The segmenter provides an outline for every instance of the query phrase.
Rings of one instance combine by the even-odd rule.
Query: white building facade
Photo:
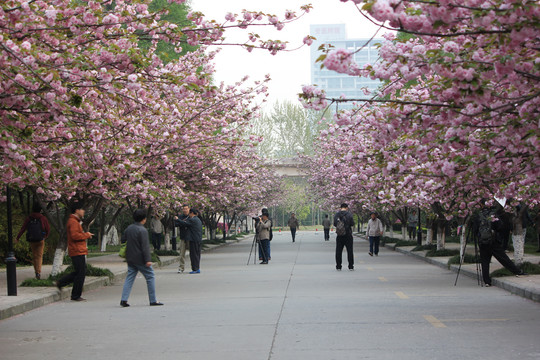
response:
[[[377,43],[382,43],[383,38],[365,39],[348,39],[347,37],[345,24],[328,24],[324,25],[310,25],[310,35],[317,38],[311,47],[311,83],[318,86],[326,91],[327,98],[339,98],[344,96],[348,99],[369,99],[374,95],[366,95],[363,90],[365,88],[369,89],[372,94],[381,85],[380,81],[368,78],[356,77],[338,73],[321,67],[321,63],[316,63],[317,58],[323,53],[317,49],[321,44],[329,44],[333,45],[335,49],[342,48],[346,49],[352,52],[359,50],[354,56],[355,61],[361,68],[366,64],[374,64],[379,58]],[[353,104],[347,103],[341,103],[338,109],[344,109],[351,108]]]

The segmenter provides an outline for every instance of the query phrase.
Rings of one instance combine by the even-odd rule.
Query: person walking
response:
[[[186,267],[186,251],[189,247],[189,243],[187,239],[188,233],[188,227],[181,225],[178,227],[180,230],[180,248],[179,250],[180,256],[178,268],[178,272],[179,274],[183,273]],[[182,209],[182,214],[177,218],[181,220],[186,220],[189,216],[189,206],[183,204]]]
[[[57,281],[56,285],[60,290],[68,284],[73,283],[71,296],[71,300],[76,301],[87,301],[81,297],[85,280],[86,270],[86,256],[88,253],[87,240],[95,234],[88,232],[84,232],[81,223],[85,213],[82,203],[77,203],[72,204],[71,213],[66,225],[68,248],[68,254],[72,261],[74,271],[64,276]]]
[[[147,219],[147,214],[145,209],[137,209],[133,214],[134,223],[128,226],[122,236],[121,242],[126,244],[126,259],[128,271],[123,287],[120,304],[123,307],[129,307],[128,300],[135,279],[139,271],[145,277],[146,281],[150,306],[156,306],[165,305],[156,299],[155,282],[155,275],[152,266],[150,248],[148,237],[148,232],[144,226]]]
[[[503,247],[504,238],[508,226],[505,222],[504,209],[501,208],[497,213],[486,207],[485,207],[473,217],[472,230],[477,238],[480,252],[482,275],[483,281],[486,287],[492,286],[490,274],[490,266],[491,258],[495,257],[500,264],[517,276],[522,275],[527,275],[512,262],[506,253]]]
[[[342,266],[342,255],[344,246],[347,249],[348,265],[349,270],[354,270],[353,238],[352,233],[352,229],[354,226],[354,219],[348,208],[348,204],[344,203],[340,205],[340,211],[337,212],[334,217],[334,227],[336,227],[336,232],[337,236],[336,241],[336,251],[335,255],[336,263],[336,269],[341,272]]]
[[[256,224],[257,232],[257,239],[259,243],[260,249],[260,254],[262,257],[262,262],[259,264],[268,264],[270,251],[270,231],[272,224],[271,220],[269,218],[269,214],[267,209],[263,209],[261,214],[259,222],[258,220]]]
[[[289,220],[288,221],[288,225],[290,228],[291,233],[292,237],[292,242],[295,242],[295,237],[297,229],[298,227],[299,229],[299,224],[298,220],[295,216],[295,213],[291,213],[291,216]]]
[[[176,224],[179,226],[185,226],[187,229],[186,238],[189,243],[189,249],[191,265],[192,270],[189,274],[200,274],[200,262],[202,239],[202,223],[198,216],[198,211],[194,209],[189,209],[188,218],[182,220],[175,216]]]
[[[371,212],[371,218],[368,222],[366,233],[368,237],[369,243],[369,256],[373,256],[374,253],[377,257],[379,252],[380,237],[383,235],[384,229],[383,225],[381,221],[378,217],[378,212]]]
[[[151,219],[150,226],[152,241],[153,246],[154,250],[160,250],[161,242],[163,234],[164,227],[161,221],[157,215],[152,215]]]
[[[37,203],[33,205],[32,212],[25,220],[16,238],[15,242],[17,242],[26,230],[26,240],[28,243],[32,252],[32,261],[35,272],[35,278],[39,280],[41,277],[41,273],[44,247],[46,238],[49,236],[50,228],[48,220],[41,212],[41,206]]]
[[[416,210],[412,210],[409,214],[408,216],[407,223],[407,227],[409,240],[413,240],[413,242],[416,238],[416,234],[417,224],[418,218]]]
[[[324,231],[324,239],[325,241],[329,241],[330,237],[330,232],[331,222],[327,213],[325,216],[325,218],[322,223]]]

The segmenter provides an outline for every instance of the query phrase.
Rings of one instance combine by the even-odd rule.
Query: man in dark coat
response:
[[[346,231],[346,235],[337,235],[336,242],[336,252],[335,256],[336,260],[336,268],[339,272],[342,267],[342,254],[344,246],[347,250],[348,262],[348,267],[350,271],[354,270],[353,238],[352,229],[355,226],[353,217],[348,208],[348,204],[344,203],[340,206],[340,211],[335,214],[334,219],[334,227],[336,227],[337,229],[338,221],[342,221],[345,225]]]
[[[164,304],[157,301],[155,291],[155,276],[152,266],[149,241],[148,236],[148,232],[144,225],[147,219],[147,212],[143,209],[138,209],[134,212],[133,217],[135,222],[129,226],[124,232],[122,236],[122,243],[126,242],[126,260],[128,267],[128,273],[124,283],[120,305],[124,307],[130,306],[127,301],[129,297],[134,281],[138,272],[142,273],[146,280],[149,299],[151,306],[158,306]]]
[[[190,209],[188,216],[185,220],[181,220],[175,217],[177,227],[178,226],[183,226],[187,228],[186,239],[189,243],[190,258],[192,270],[190,274],[200,274],[200,262],[202,239],[202,223],[198,216],[198,211],[194,209]]]

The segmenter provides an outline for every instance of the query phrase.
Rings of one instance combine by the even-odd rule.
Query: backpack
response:
[[[39,242],[43,240],[44,236],[41,219],[39,218],[35,218],[31,217],[29,222],[27,226],[27,231],[26,238],[28,242]]]
[[[494,233],[492,227],[492,223],[490,219],[486,213],[480,212],[479,217],[478,238],[479,244],[491,244],[494,237]]]
[[[336,235],[339,236],[343,236],[347,234],[346,225],[346,221],[342,220],[338,215],[336,229]]]

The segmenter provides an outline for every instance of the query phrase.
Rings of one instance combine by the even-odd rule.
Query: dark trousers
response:
[[[64,276],[58,280],[58,286],[63,287],[73,282],[73,286],[71,295],[71,299],[77,299],[81,297],[82,292],[85,279],[86,267],[86,259],[85,255],[80,255],[71,257],[74,269],[74,271]]]
[[[270,240],[266,239],[262,239],[264,240],[260,240],[259,247],[259,253],[262,261],[267,263],[269,259],[270,251]]]
[[[292,240],[294,243],[295,239],[296,229],[295,227],[291,227],[290,229],[292,237]]]
[[[162,235],[161,233],[156,233],[152,232],[151,234],[151,238],[153,246],[155,250],[160,250],[161,241]]]
[[[379,252],[380,236],[369,236],[369,252],[377,255]]]
[[[324,237],[325,241],[328,241],[330,238],[330,228],[324,228]]]
[[[491,244],[479,244],[481,262],[482,274],[484,283],[491,285],[490,270],[490,263],[493,255],[504,267],[510,271],[515,274],[519,274],[520,272],[519,268],[515,265],[505,252],[500,243],[495,241]]]
[[[413,227],[409,226],[407,227],[408,231],[408,235],[409,239],[415,240],[416,238],[416,226]]]
[[[201,246],[201,243],[193,241],[189,241],[189,245],[190,257],[192,271],[196,271],[200,269]]]
[[[336,269],[342,269],[342,255],[344,246],[347,250],[348,265],[349,269],[353,269],[354,267],[353,243],[353,239],[352,235],[347,235],[343,236],[337,236],[336,243],[336,252],[335,256],[336,260]]]

